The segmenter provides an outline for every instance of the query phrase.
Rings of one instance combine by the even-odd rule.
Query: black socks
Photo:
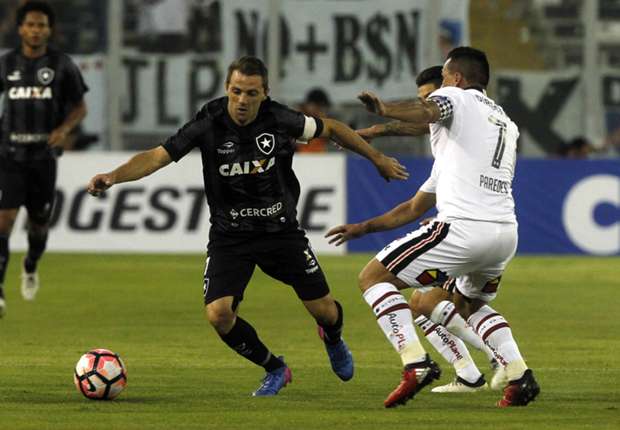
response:
[[[332,326],[324,325],[319,323],[319,326],[323,329],[324,335],[324,342],[328,344],[336,344],[341,341],[341,336],[343,324],[343,311],[342,307],[339,302],[335,301],[336,306],[338,311],[338,317],[336,322]]]
[[[260,340],[254,328],[248,322],[237,316],[235,324],[229,333],[220,336],[223,341],[232,349],[245,358],[262,367],[268,372],[284,366],[284,363],[278,358],[274,356]]]
[[[24,268],[27,273],[32,273],[36,271],[37,265],[38,262],[46,248],[46,245],[48,237],[48,233],[42,234],[36,234],[28,233],[28,243],[29,245],[28,252],[24,261]]]

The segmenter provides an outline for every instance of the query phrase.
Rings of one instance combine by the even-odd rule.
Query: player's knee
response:
[[[406,287],[404,284],[400,285],[399,280],[385,268],[382,263],[375,259],[372,259],[361,271],[358,276],[358,285],[361,291],[364,292],[378,283],[387,282],[394,284],[400,289]]]
[[[381,281],[376,280],[375,272],[370,264],[367,264],[358,275],[358,285],[361,291],[364,292],[374,285]]]
[[[371,280],[370,279],[366,271],[366,269],[363,269],[358,275],[358,286],[362,293],[372,286]]]
[[[228,332],[232,327],[234,322],[235,316],[234,312],[228,307],[217,304],[212,304],[206,305],[206,315],[209,322],[216,330],[219,333],[224,334]]]
[[[309,312],[310,312],[319,325],[332,325],[338,320],[339,316],[339,311],[335,301],[330,296],[323,299],[315,301],[317,303],[312,308],[308,307]]]
[[[420,308],[420,302],[422,295],[421,293],[416,291],[411,297],[409,301],[409,305],[411,309],[414,318],[416,318],[421,315]]]

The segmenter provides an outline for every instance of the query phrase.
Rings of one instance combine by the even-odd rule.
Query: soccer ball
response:
[[[125,366],[123,362],[119,356],[113,352],[105,349],[93,349],[81,356],[75,367],[74,380],[75,385],[78,391],[88,398],[98,400],[110,400],[115,398],[122,392],[126,385],[127,381],[127,374]]]

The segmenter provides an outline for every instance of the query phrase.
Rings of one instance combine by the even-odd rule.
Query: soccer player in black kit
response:
[[[181,158],[197,146],[202,156],[204,182],[211,223],[204,283],[204,299],[207,318],[224,342],[237,353],[265,369],[267,375],[253,396],[275,396],[291,379],[291,371],[281,357],[272,354],[259,338],[254,328],[238,315],[239,305],[256,264],[270,276],[292,286],[308,311],[316,320],[334,372],[344,381],[351,379],[354,371],[352,355],[341,337],[343,322],[342,306],[332,298],[324,275],[305,235],[296,218],[296,207],[301,188],[291,166],[296,141],[307,141],[316,137],[331,137],[343,147],[369,158],[385,179],[405,179],[409,176],[403,166],[370,146],[345,125],[334,120],[308,117],[268,98],[268,76],[266,67],[258,58],[245,56],[229,65],[225,84],[226,96],[207,103],[196,116],[161,146],[138,154],[111,172],[94,176],[88,184],[88,192],[98,195],[114,184],[140,179]]]
[[[33,300],[39,288],[37,264],[46,247],[50,218],[54,202],[56,175],[56,147],[60,147],[68,135],[86,115],[86,106],[83,99],[84,93],[88,90],[77,67],[68,56],[48,46],[48,41],[54,25],[54,13],[50,6],[44,2],[32,1],[24,4],[17,11],[17,26],[22,45],[0,57],[0,92],[4,97],[0,122],[0,317],[6,312],[6,304],[2,287],[9,258],[9,237],[20,206],[25,206],[28,213],[28,251],[22,263],[22,276],[21,291],[24,299]]]

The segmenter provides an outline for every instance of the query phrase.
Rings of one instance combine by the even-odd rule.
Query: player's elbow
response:
[[[333,138],[338,139],[339,136],[343,136],[346,132],[347,126],[341,122],[333,119],[327,118],[322,119],[323,123],[323,130],[321,134],[321,137]]]
[[[320,137],[326,137],[328,138],[333,136],[333,134],[335,126],[336,121],[332,119],[327,118],[323,118],[322,120],[323,124],[323,129],[321,133]]]

